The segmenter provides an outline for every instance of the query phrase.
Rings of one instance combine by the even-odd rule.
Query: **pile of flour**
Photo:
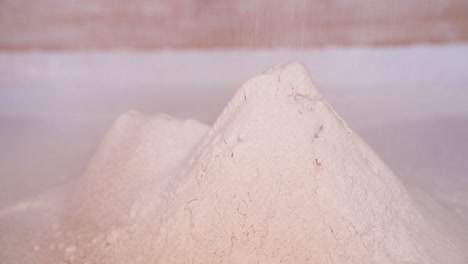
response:
[[[11,208],[0,215],[0,232],[6,234],[0,240],[0,263],[50,262],[77,263],[467,263],[457,241],[420,211],[399,181],[377,156],[346,124],[332,109],[317,90],[303,66],[297,62],[271,69],[249,80],[242,86],[211,128],[194,121],[180,121],[164,116],[146,117],[134,112],[122,116],[115,122],[83,177],[63,188]],[[32,214],[38,220],[33,223],[26,221]]]

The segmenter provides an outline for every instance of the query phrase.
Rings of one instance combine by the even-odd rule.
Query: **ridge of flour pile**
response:
[[[59,213],[43,216],[56,224],[55,229],[33,237],[39,246],[48,250],[36,250],[43,259],[56,258],[75,263],[465,263],[466,259],[447,234],[435,228],[416,206],[404,187],[372,150],[346,124],[332,109],[315,87],[306,70],[300,63],[292,63],[271,69],[249,80],[242,86],[211,128],[194,121],[179,121],[166,117],[150,118],[134,113],[124,115],[112,127],[87,172],[81,179],[67,186],[63,201],[52,205]],[[50,243],[74,246],[49,253]],[[8,255],[0,249],[0,257]]]

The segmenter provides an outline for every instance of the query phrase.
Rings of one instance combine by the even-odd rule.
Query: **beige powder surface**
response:
[[[331,108],[315,87],[304,67],[299,62],[275,67],[247,81],[240,89],[211,128],[194,121],[180,121],[164,116],[146,117],[134,112],[124,115],[115,122],[83,177],[62,188],[0,212],[0,263],[283,263],[466,263],[467,259],[463,252],[463,244],[439,222],[420,208],[392,172]]]

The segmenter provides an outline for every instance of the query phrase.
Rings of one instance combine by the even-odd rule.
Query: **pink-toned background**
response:
[[[117,48],[136,49],[187,48],[312,47],[334,45],[353,45],[360,44],[371,45],[408,44],[424,42],[443,43],[468,40],[468,2],[464,0],[431,0],[427,1],[407,0],[350,0],[296,0],[292,1],[270,0],[240,0],[234,1],[220,0],[131,0],[34,0],[1,0],[0,7],[0,48],[9,50],[40,49],[54,50],[81,49],[113,49]]]

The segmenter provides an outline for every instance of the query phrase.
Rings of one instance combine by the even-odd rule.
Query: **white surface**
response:
[[[33,116],[118,114],[130,108],[135,108],[150,112],[162,112],[200,118],[211,122],[240,84],[249,77],[273,65],[298,60],[307,66],[321,90],[334,101],[361,109],[359,115],[344,118],[354,118],[353,122],[360,122],[364,117],[367,121],[380,122],[367,114],[365,109],[402,108],[384,119],[407,119],[443,114],[468,115],[466,104],[468,96],[468,75],[464,69],[468,69],[468,45],[453,45],[449,46],[424,46],[385,48],[330,48],[319,50],[264,50],[254,51],[242,50],[135,52],[130,51],[86,53],[0,53],[0,114]],[[363,95],[376,97],[378,101],[362,99]],[[360,101],[356,106],[350,101]],[[381,111],[390,115],[389,111]]]

